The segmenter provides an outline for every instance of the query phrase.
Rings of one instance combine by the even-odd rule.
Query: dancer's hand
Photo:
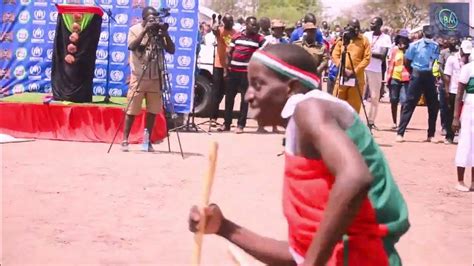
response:
[[[206,216],[205,234],[214,234],[218,233],[220,229],[224,219],[224,217],[219,207],[214,204],[212,204],[203,210]],[[197,206],[193,206],[190,211],[188,223],[189,223],[189,230],[194,233],[198,232],[202,225],[202,214]]]
[[[460,130],[461,126],[460,119],[458,118],[454,118],[452,125],[453,132],[458,132]]]

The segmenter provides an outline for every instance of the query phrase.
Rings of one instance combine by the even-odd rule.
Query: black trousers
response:
[[[219,68],[215,67],[213,71],[213,83],[212,108],[210,116],[211,119],[217,119],[218,117],[219,107],[225,94],[225,87],[224,70],[223,68]]]
[[[448,104],[447,102],[446,122],[445,126],[446,132],[446,139],[453,140],[455,136],[455,134],[452,129],[452,125],[454,117],[454,108],[455,104],[456,94],[450,93],[449,92]],[[443,96],[440,97],[444,97],[444,94]]]
[[[436,129],[436,124],[439,108],[438,96],[435,83],[436,81],[431,71],[421,71],[413,70],[408,88],[406,102],[402,112],[398,131],[398,135],[404,136],[404,134],[422,94],[424,94],[428,110],[428,137],[434,137]]]
[[[241,96],[240,112],[238,120],[238,127],[244,128],[246,125],[247,116],[248,112],[248,102],[245,101],[245,96],[248,87],[247,72],[236,72],[230,71],[228,76],[225,94],[225,119],[224,123],[225,127],[229,128],[232,123],[232,117],[235,99],[238,92],[240,92]]]

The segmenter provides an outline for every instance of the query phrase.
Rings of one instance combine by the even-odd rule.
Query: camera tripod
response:
[[[119,126],[110,145],[107,153],[109,153],[114,143],[119,131],[122,127],[125,120],[127,110],[129,109],[130,105],[135,98],[136,94],[140,92],[139,89],[145,74],[149,68],[153,60],[156,59],[158,68],[160,72],[160,77],[159,81],[161,86],[162,100],[165,111],[170,113],[172,122],[174,126],[177,115],[175,112],[174,106],[171,100],[171,84],[169,78],[167,66],[164,59],[165,57],[165,52],[160,35],[149,36],[146,46],[151,45],[150,55],[149,53],[146,64],[143,64],[141,73],[137,83],[137,89],[133,91],[124,113],[124,117],[121,121]],[[184,155],[178,130],[176,132],[181,156],[184,160]],[[168,130],[167,135],[168,151],[171,152],[170,137],[170,130]],[[169,125],[168,117],[165,112],[165,117],[166,125]]]
[[[343,39],[343,49],[341,57],[341,60],[337,77],[337,81],[339,85],[340,86],[344,86],[346,79],[350,78],[352,77],[347,77],[345,71],[346,67],[346,55],[349,60],[352,73],[353,73],[355,81],[355,87],[351,89],[356,89],[358,93],[364,113],[364,115],[366,119],[367,125],[370,125],[369,119],[363,99],[362,93],[361,93],[359,88],[360,84],[356,74],[351,55],[347,50],[348,43],[345,43],[344,38]],[[371,133],[372,135],[372,127],[369,127]]]
[[[178,132],[178,131],[183,129],[188,132],[192,131],[197,132],[201,131],[209,135],[211,135],[210,130],[208,131],[199,126],[206,123],[208,123],[208,121],[196,124],[195,121],[195,106],[194,102],[196,101],[193,101],[193,105],[191,113],[188,115],[187,119],[186,124],[182,125],[183,126],[176,127],[170,130],[170,132],[174,131]],[[196,84],[195,87],[193,88],[196,88]]]

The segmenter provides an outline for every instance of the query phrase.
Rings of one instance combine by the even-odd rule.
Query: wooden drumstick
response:
[[[206,223],[206,216],[204,210],[209,204],[210,195],[214,177],[215,173],[217,156],[218,150],[218,142],[212,142],[210,147],[209,158],[209,164],[207,172],[203,180],[203,186],[201,204],[200,208],[201,216],[201,221],[199,231],[195,235],[195,241],[192,260],[192,265],[200,265],[203,236],[205,231]]]

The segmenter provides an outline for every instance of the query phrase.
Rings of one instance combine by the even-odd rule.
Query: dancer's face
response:
[[[245,100],[249,102],[249,106],[256,112],[254,118],[260,123],[258,124],[266,126],[279,125],[284,126],[284,121],[281,117],[281,113],[286,102],[289,96],[290,89],[289,88],[289,81],[283,81],[270,69],[256,60],[251,60],[251,61],[248,67],[248,73],[249,87],[245,96]]]

